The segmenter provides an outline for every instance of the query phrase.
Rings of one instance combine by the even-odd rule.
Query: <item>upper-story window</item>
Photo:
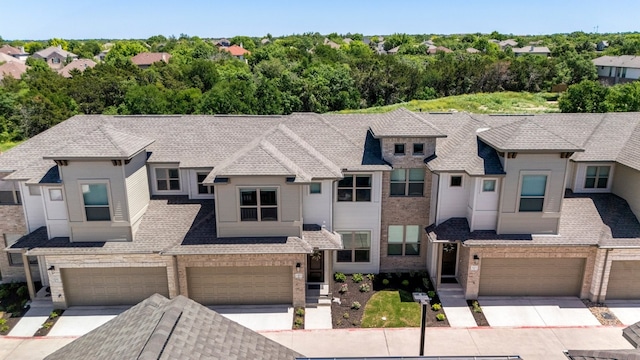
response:
[[[155,168],[157,191],[180,191],[180,178],[179,169],[175,168]]]
[[[486,179],[488,180],[483,180],[482,185],[482,191],[485,192],[495,192],[496,184],[496,180],[494,179]]]
[[[49,189],[49,197],[51,201],[63,201],[63,194],[62,189],[52,188],[53,189]]]
[[[208,186],[203,184],[203,182],[206,178],[208,175],[208,173],[197,173],[197,180],[198,194],[213,194],[214,191],[212,186]]]
[[[523,175],[522,178],[519,206],[519,212],[541,212],[543,208],[546,190],[547,179],[547,175]]]
[[[423,155],[424,153],[424,144],[422,143],[414,143],[413,146],[413,155]]]
[[[322,190],[322,184],[318,182],[319,183],[310,183],[309,186],[309,193],[312,194],[321,194]]]
[[[395,144],[394,147],[394,155],[404,155],[405,153],[405,144]]]
[[[390,225],[388,229],[388,255],[420,255],[420,226],[416,225]]]
[[[81,184],[86,220],[89,221],[111,221],[111,216],[109,202],[108,183],[89,183],[87,184]]]
[[[461,187],[462,185],[462,176],[451,176],[450,183],[450,187]]]
[[[390,179],[390,196],[422,196],[423,194],[425,171],[419,168],[417,169],[396,169],[391,172]]]
[[[60,58],[58,58],[54,57],[53,59],[52,57],[52,63],[55,64],[59,64],[61,62]]]
[[[240,217],[241,221],[278,221],[277,188],[244,188],[240,190]]]
[[[15,186],[13,182],[8,181],[0,180],[0,204],[21,204],[21,199],[20,192],[16,190],[17,186]]]
[[[353,231],[349,232],[338,232],[342,236],[343,244],[343,250],[337,250],[337,262],[370,262],[371,240],[371,234],[367,231]]]
[[[337,201],[346,201],[367,202],[371,201],[372,181],[372,175],[346,175],[343,179],[338,182],[337,197]]]
[[[587,166],[585,179],[585,183],[584,188],[594,189],[595,188],[602,189],[606,189],[608,186],[608,182],[610,171],[610,166]]]

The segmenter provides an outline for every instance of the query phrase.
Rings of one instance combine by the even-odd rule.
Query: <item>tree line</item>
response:
[[[239,36],[230,39],[231,43],[241,45],[252,53],[245,60],[237,59],[220,50],[209,40],[182,34],[179,38],[159,35],[148,39],[115,41],[103,62],[82,72],[75,71],[70,79],[62,77],[40,60],[29,59],[30,70],[19,80],[6,77],[0,85],[0,142],[18,140],[32,136],[76,114],[287,114],[293,112],[324,112],[386,105],[418,99],[425,100],[445,96],[481,92],[511,91],[548,92],[554,84],[576,84],[597,79],[596,70],[591,61],[596,56],[595,43],[608,38],[609,46],[605,54],[640,53],[640,34],[599,35],[582,33],[515,38],[522,47],[536,40],[551,48],[552,57],[529,55],[517,57],[508,49],[502,50],[491,39],[502,40],[511,37],[497,33],[448,36],[394,34],[385,38],[384,48],[400,46],[398,55],[378,55],[377,36],[366,45],[361,34],[327,35],[340,48],[324,45],[326,37],[316,33],[273,38],[269,35],[262,39]],[[105,41],[52,39],[47,42],[9,42],[14,46],[24,46],[29,53],[52,44],[89,59],[104,49]],[[141,69],[131,63],[130,58],[139,52],[169,52],[173,56],[168,63],[159,62],[146,69]],[[454,52],[429,55],[421,42],[427,39]],[[466,53],[467,47],[475,47],[480,53]]]

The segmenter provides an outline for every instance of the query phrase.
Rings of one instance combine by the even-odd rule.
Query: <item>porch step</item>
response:
[[[307,296],[306,299],[306,306],[310,307],[325,306],[331,306],[331,298],[327,296],[321,296]]]

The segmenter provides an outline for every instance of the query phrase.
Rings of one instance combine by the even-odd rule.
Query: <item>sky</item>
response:
[[[261,0],[229,0],[225,1],[169,0],[140,1],[134,0],[47,0],[0,0],[0,10],[3,14],[0,24],[0,37],[6,40],[40,40],[53,38],[76,39],[146,39],[153,35],[176,36],[184,34],[206,38],[231,37],[237,35],[260,37],[268,34],[278,36],[311,32],[345,34],[349,32],[367,35],[385,35],[394,33],[425,34],[489,33],[495,30],[501,33],[519,35],[529,34],[534,35],[580,31],[602,33],[640,31],[640,0],[394,0],[340,0]]]

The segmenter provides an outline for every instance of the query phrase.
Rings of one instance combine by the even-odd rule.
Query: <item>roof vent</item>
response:
[[[491,129],[487,127],[482,127],[484,128],[478,128],[476,131],[476,133],[480,133]]]

